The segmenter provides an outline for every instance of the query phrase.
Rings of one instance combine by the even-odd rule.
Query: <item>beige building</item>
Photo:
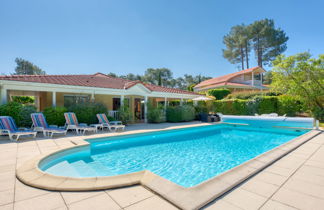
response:
[[[92,75],[20,75],[0,76],[1,102],[3,104],[12,99],[13,96],[33,96],[35,99],[35,105],[40,112],[50,106],[69,106],[73,104],[91,101],[103,103],[109,111],[109,115],[118,118],[118,109],[124,102],[128,104],[133,113],[135,121],[142,121],[146,122],[147,105],[148,101],[154,104],[162,103],[166,107],[168,101],[174,100],[178,100],[182,103],[187,100],[197,97],[196,93],[191,92],[178,89],[169,88],[143,83],[139,81],[132,81],[124,79],[111,77],[101,73],[97,73]]]
[[[194,87],[194,91],[197,92],[207,91],[211,89],[225,88],[229,89],[233,92],[239,91],[256,90],[264,90],[268,89],[267,87],[263,85],[263,73],[266,72],[263,68],[259,67],[254,67],[237,72],[218,77],[207,80],[204,81],[198,84]]]

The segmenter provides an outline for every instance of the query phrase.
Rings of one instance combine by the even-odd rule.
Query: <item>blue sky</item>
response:
[[[315,56],[324,53],[324,1],[318,0],[270,0],[266,1],[218,0],[89,0],[20,0],[0,0],[0,72],[6,74],[13,72],[15,67],[14,58],[20,57],[28,60],[39,66],[49,74],[89,74],[94,72],[125,74],[130,73],[143,74],[146,69],[164,67],[171,69],[176,77],[185,74],[217,76],[237,71],[236,65],[232,65],[222,57],[222,38],[230,29],[234,25],[243,23],[248,24],[258,19],[269,18],[274,19],[277,26],[285,30],[289,37],[287,55],[291,55],[300,52],[309,51]],[[255,65],[254,58],[250,61]]]

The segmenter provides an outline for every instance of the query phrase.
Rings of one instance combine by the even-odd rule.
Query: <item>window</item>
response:
[[[89,96],[75,95],[64,95],[64,106],[67,107],[71,106],[75,104],[88,102],[90,101],[90,97]]]

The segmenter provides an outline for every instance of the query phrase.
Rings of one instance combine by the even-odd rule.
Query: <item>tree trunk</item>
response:
[[[258,34],[257,36],[257,54],[256,52],[257,56],[258,66],[262,67],[262,49],[260,45],[260,39]]]
[[[242,45],[240,48],[241,54],[241,60],[242,70],[244,70],[244,53]]]
[[[249,67],[249,63],[248,50],[248,44],[246,40],[245,47],[245,52],[246,64],[247,70]]]
[[[262,54],[263,56],[262,47],[260,47],[259,50],[258,62],[258,66],[263,67]]]

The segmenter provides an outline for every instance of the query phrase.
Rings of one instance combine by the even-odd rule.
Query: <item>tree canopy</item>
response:
[[[256,21],[249,25],[240,24],[242,25],[233,26],[228,34],[224,36],[223,41],[226,47],[223,51],[223,55],[230,63],[235,64],[239,64],[242,70],[249,67],[249,55],[252,48],[254,51],[254,53],[257,60],[258,66],[263,67],[263,65],[271,65],[271,61],[272,61],[279,55],[284,52],[287,48],[286,42],[288,41],[288,38],[283,30],[275,27],[274,21],[270,19],[266,19],[262,20]]]
[[[272,82],[271,87],[276,91],[278,91],[292,95],[297,96],[304,101],[308,109],[312,111],[315,117],[324,120],[324,54],[319,56],[320,57],[316,59],[311,57],[310,53],[306,52],[287,57],[283,55],[278,56],[273,62],[274,67],[272,71]]]
[[[15,69],[15,75],[45,75],[46,73],[46,72],[42,70],[42,69],[30,62],[21,58],[16,58],[15,61],[17,65]]]
[[[173,75],[172,71],[166,68],[150,68],[145,71],[144,75],[136,75],[131,73],[126,75],[121,75],[119,76],[114,73],[108,73],[109,76],[122,78],[130,80],[137,80],[148,83],[152,84],[159,85],[166,87],[177,88],[185,90],[189,90],[191,91],[193,90],[193,86],[203,81],[211,78],[212,77],[208,77],[199,75],[194,76],[187,74],[186,74],[182,77],[174,78]]]

